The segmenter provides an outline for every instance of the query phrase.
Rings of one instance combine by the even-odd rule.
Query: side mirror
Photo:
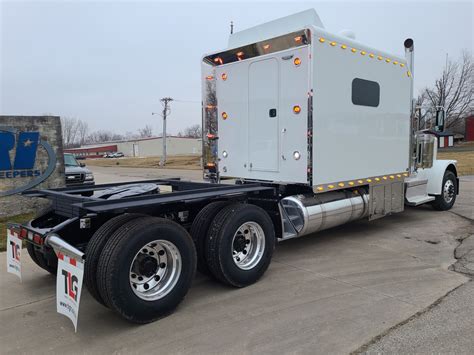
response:
[[[436,111],[436,115],[435,130],[440,132],[444,131],[445,113],[444,108],[440,107],[438,107]]]
[[[83,167],[87,166],[83,163],[78,164],[81,166],[79,167]]]

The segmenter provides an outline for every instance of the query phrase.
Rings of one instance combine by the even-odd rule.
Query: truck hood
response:
[[[65,171],[66,175],[69,174],[76,174],[81,173],[85,174],[87,173],[91,173],[91,172],[88,168],[84,167],[74,166],[65,166]]]

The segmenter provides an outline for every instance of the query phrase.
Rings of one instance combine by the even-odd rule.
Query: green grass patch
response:
[[[24,223],[34,218],[35,214],[33,213],[27,213],[9,217],[4,217],[0,218],[0,251],[5,251],[6,249],[7,233],[7,223]]]

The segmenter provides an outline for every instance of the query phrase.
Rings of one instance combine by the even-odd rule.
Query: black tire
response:
[[[206,258],[208,263],[208,267],[212,274],[220,281],[226,284],[236,287],[244,287],[254,283],[264,274],[270,263],[273,253],[275,245],[275,233],[272,221],[268,214],[261,208],[254,205],[237,203],[226,207],[216,215],[209,230],[206,252]],[[264,233],[263,238],[265,242],[262,255],[258,262],[252,268],[244,270],[234,262],[233,253],[234,248],[233,241],[235,235],[240,226],[248,222],[252,222],[258,225]]]
[[[440,195],[435,196],[435,200],[432,203],[433,208],[440,211],[445,211],[451,209],[454,204],[456,200],[457,184],[457,180],[455,174],[451,171],[447,170],[444,174]],[[445,188],[447,190],[448,196],[445,195]]]
[[[45,270],[51,274],[55,276],[57,275],[57,268],[58,264],[57,257],[53,250],[47,250],[43,251],[48,255],[43,254],[36,246],[31,243],[27,242],[26,246],[28,253],[33,261],[41,268]]]
[[[88,243],[85,254],[86,256],[86,261],[84,267],[84,281],[91,295],[100,303],[105,306],[106,305],[102,298],[98,289],[97,280],[97,268],[102,250],[113,233],[126,223],[132,220],[144,216],[140,214],[122,214],[111,219],[102,225],[94,234]]]
[[[208,275],[210,274],[210,272],[207,265],[207,261],[205,255],[206,243],[209,229],[215,216],[220,211],[230,203],[227,201],[216,201],[218,202],[213,202],[207,205],[199,212],[195,218],[191,227],[190,233],[192,237],[196,247],[197,257],[197,269],[202,273]]]
[[[167,315],[173,311],[186,295],[194,278],[196,267],[196,252],[192,239],[186,230],[176,223],[162,218],[152,217],[141,217],[128,222],[115,232],[108,240],[102,251],[97,270],[97,282],[100,294],[106,304],[127,320],[136,323],[146,323],[154,321]],[[144,249],[144,247],[157,240],[171,242],[179,252],[181,259],[181,272],[177,274],[176,284],[171,288],[167,294],[156,300],[145,300],[139,297],[132,288],[130,280],[131,265],[137,253]]]

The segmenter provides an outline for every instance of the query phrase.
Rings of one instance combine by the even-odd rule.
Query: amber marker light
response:
[[[265,44],[264,46],[263,44],[263,49],[266,50],[268,50],[270,48],[270,44]]]
[[[371,182],[373,181],[370,179],[366,179],[366,181],[370,183]]]
[[[375,57],[374,54],[370,53],[369,56],[370,58],[374,58]]]
[[[212,80],[213,78],[213,76],[211,75],[207,76],[206,77],[207,80]]]
[[[378,60],[382,60],[383,59],[382,56],[378,56],[377,58]]]
[[[331,47],[332,46],[336,46],[337,43],[333,41],[334,42],[330,42]]]
[[[224,81],[227,80],[227,74],[226,73],[222,73],[221,77],[223,81],[224,79]]]
[[[333,187],[334,189],[334,185],[328,185],[328,188],[332,189]]]
[[[394,179],[396,177],[394,175],[390,175],[390,179]]]
[[[228,114],[226,112],[222,112],[222,117],[225,121],[228,117]]]
[[[317,188],[318,191],[323,191],[324,189],[324,188],[320,186],[318,187]]]
[[[301,111],[301,107],[297,105],[296,104],[293,108],[293,112],[296,114],[299,114]]]
[[[361,184],[365,181],[361,180],[356,181],[360,184]]]
[[[392,62],[391,61],[388,57],[385,61],[388,63]]]
[[[345,44],[341,45],[341,49],[347,49],[347,45],[343,45]]]
[[[321,37],[320,36],[319,41],[320,43],[324,43],[325,41],[325,39]]]
[[[301,63],[301,59],[297,57],[297,58],[294,59],[294,64],[295,66],[299,66]]]
[[[352,47],[351,52],[355,53],[357,51],[354,47],[353,49]]]
[[[222,65],[223,63],[223,62],[222,58],[218,57],[216,57],[215,59],[214,57],[214,62]]]
[[[361,51],[360,53],[361,55],[365,55],[367,53],[365,51]]]
[[[340,187],[344,187],[345,186],[344,183],[340,182],[342,183],[338,183],[339,188]]]
[[[295,42],[301,42],[302,40],[302,36],[298,36],[294,38]]]
[[[351,186],[355,185],[354,184],[354,183],[355,182],[351,181],[347,183]]]

